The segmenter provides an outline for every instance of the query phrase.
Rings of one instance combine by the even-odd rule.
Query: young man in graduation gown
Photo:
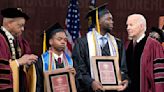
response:
[[[157,58],[163,58],[164,56],[164,50],[160,43],[154,39],[145,35],[146,27],[146,20],[143,15],[139,14],[133,14],[128,16],[126,24],[127,24],[127,30],[129,39],[131,40],[130,44],[129,44],[126,52],[127,56],[127,60],[128,74],[131,81],[130,86],[129,84],[128,92],[164,92],[164,76],[162,77],[160,68],[156,68],[156,70],[153,69],[155,69],[154,66],[159,63],[153,61]],[[159,66],[162,68],[164,68],[163,66]]]
[[[2,25],[0,29],[0,49],[1,47],[0,54],[0,92],[35,92],[35,82],[34,84],[35,79],[36,78],[33,78],[34,80],[30,80],[31,82],[28,81],[28,80],[33,74],[29,74],[29,72],[32,73],[34,73],[35,69],[34,65],[32,63],[32,65],[30,64],[37,60],[37,56],[31,54],[31,51],[28,43],[21,35],[24,30],[24,27],[25,23],[29,18],[25,13],[24,14],[20,8],[7,8],[1,11],[1,15],[3,16],[3,20]],[[27,73],[27,68],[30,71],[28,72]],[[33,89],[28,89],[28,87],[32,88]],[[32,84],[27,84],[29,83],[34,83]]]
[[[97,81],[93,78],[93,73],[91,61],[92,56],[117,56],[115,57],[119,58],[119,66],[121,71],[122,77],[122,85],[119,85],[120,88],[117,90],[120,91],[124,90],[127,86],[128,82],[127,71],[125,60],[126,60],[125,55],[125,50],[121,41],[110,34],[111,29],[112,31],[113,25],[113,18],[110,12],[105,8],[106,6],[106,4],[105,4],[101,6],[92,10],[88,13],[87,17],[91,17],[95,28],[92,28],[92,31],[88,32],[84,37],[77,39],[73,50],[72,57],[74,61],[74,66],[76,70],[77,74],[76,75],[76,79],[79,86],[78,85],[78,90],[80,90],[80,92],[92,92],[97,91],[95,92],[100,92],[103,90],[104,90],[101,83]],[[96,25],[96,16],[100,25]],[[96,15],[96,10],[98,13],[97,17]],[[105,39],[103,43],[102,38],[104,38]],[[101,28],[99,30],[98,26]]]
[[[73,67],[73,62],[71,58],[68,54],[64,52],[67,41],[67,37],[65,32],[63,28],[57,23],[55,24],[49,28],[46,32],[46,45],[48,49],[48,50],[40,56],[38,60],[39,60],[36,64],[37,81],[37,88],[36,92],[45,92],[46,90],[44,86],[45,86],[44,79],[44,72],[50,71],[50,72],[60,68],[65,68],[72,72],[75,76],[75,72],[76,73],[74,68]]]

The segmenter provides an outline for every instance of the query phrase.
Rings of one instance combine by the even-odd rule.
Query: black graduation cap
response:
[[[160,29],[156,27],[152,27],[150,31],[151,32],[157,32],[160,36],[162,42],[164,42],[164,32]]]
[[[109,13],[109,11],[106,7],[108,3],[105,3],[97,7],[92,7],[90,11],[87,13],[86,18],[87,18],[91,17],[92,19],[92,23],[95,24],[96,24],[96,10],[98,10],[98,18],[99,18],[108,13]]]
[[[65,32],[61,25],[58,23],[56,23],[52,25],[46,30],[46,44],[47,48],[50,47],[49,41],[52,37],[53,35],[59,32]]]
[[[9,18],[13,18],[22,17],[26,19],[24,20],[28,20],[29,18],[29,17],[26,13],[22,12],[22,9],[20,8],[6,8],[2,10],[1,11],[1,15],[4,17]]]

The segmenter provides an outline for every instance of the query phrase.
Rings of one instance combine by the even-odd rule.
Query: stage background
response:
[[[38,55],[42,54],[42,38],[41,36],[44,30],[54,23],[58,22],[64,26],[64,24],[67,12],[67,8],[69,3],[69,0],[0,0],[0,10],[4,8],[11,7],[20,7],[32,18],[27,22],[25,31],[23,34],[30,44],[34,53]],[[114,20],[114,28],[112,32],[115,36],[127,42],[126,22],[127,17],[129,14],[136,13],[140,13],[144,15],[146,17],[148,30],[153,26],[158,27],[158,24],[159,16],[164,15],[164,0],[97,0],[97,5],[104,4],[102,3],[108,2],[108,6],[107,7],[111,12],[113,16]],[[81,30],[82,37],[87,31],[87,22],[84,18],[87,12],[88,12],[89,0],[79,0],[80,19],[81,27],[80,32]],[[2,23],[2,17],[0,17],[0,23]]]

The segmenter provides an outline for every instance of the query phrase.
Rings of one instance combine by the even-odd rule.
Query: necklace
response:
[[[9,42],[10,48],[11,46],[11,51],[12,59],[16,59],[16,52],[14,46],[13,39],[9,37],[10,36],[6,34],[6,31],[5,34],[7,37]]]

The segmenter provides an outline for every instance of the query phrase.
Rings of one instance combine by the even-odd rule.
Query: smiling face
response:
[[[144,26],[142,19],[141,21],[140,16],[139,16],[131,15],[133,16],[129,16],[126,23],[127,27],[128,37],[130,40],[134,39],[132,40],[137,40],[143,33],[144,35],[145,29],[145,24]]]

